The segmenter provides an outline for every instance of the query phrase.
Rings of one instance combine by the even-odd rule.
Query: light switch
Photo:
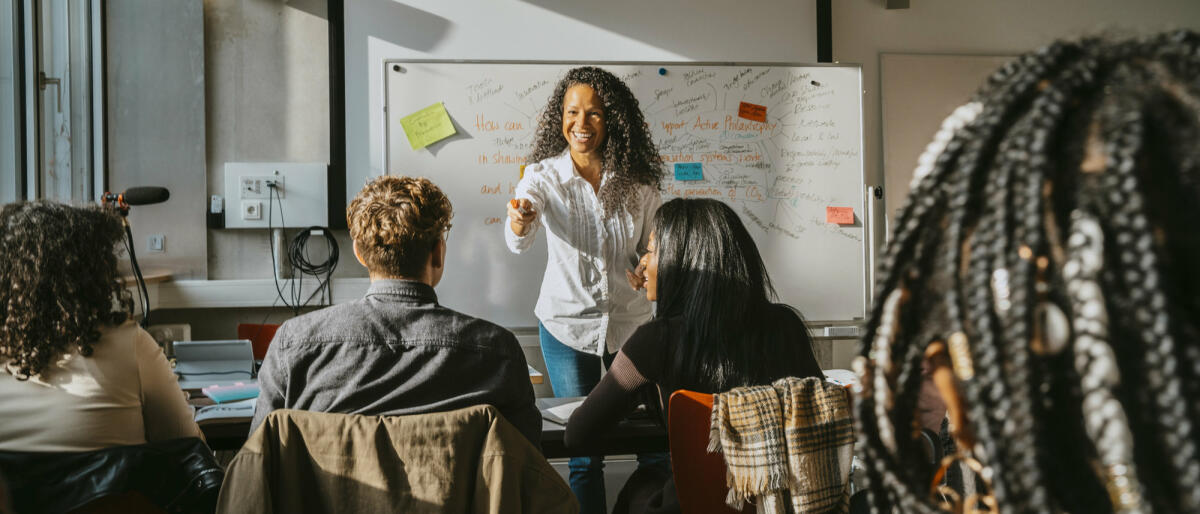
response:
[[[147,237],[147,251],[155,253],[160,253],[165,251],[165,235],[161,234],[152,234]]]

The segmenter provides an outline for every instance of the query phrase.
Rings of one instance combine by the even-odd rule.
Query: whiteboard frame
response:
[[[781,67],[832,68],[851,68],[857,70],[860,94],[859,103],[859,160],[860,182],[863,186],[861,193],[860,215],[863,225],[863,267],[862,274],[863,318],[824,320],[804,320],[811,325],[862,325],[871,312],[874,270],[872,268],[877,254],[873,238],[869,236],[874,221],[867,215],[869,207],[874,200],[871,195],[871,188],[866,181],[864,120],[865,98],[866,92],[863,88],[862,64],[852,63],[747,62],[743,61],[590,61],[524,60],[452,59],[421,59],[391,58],[383,60],[382,75],[382,142],[383,162],[382,175],[388,175],[390,168],[391,151],[390,147],[391,129],[388,116],[389,108],[389,72],[391,66],[406,63],[429,64],[565,65],[574,66],[730,66]],[[526,327],[506,327],[511,328],[530,328]]]

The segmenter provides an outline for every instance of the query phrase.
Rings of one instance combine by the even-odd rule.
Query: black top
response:
[[[365,297],[357,301],[333,306],[286,321],[278,330],[267,353],[258,377],[260,392],[251,428],[251,433],[272,410],[284,408],[324,412],[371,415],[405,415],[447,411],[482,404],[491,404],[536,446],[540,448],[541,416],[535,405],[525,357],[513,333],[499,326],[440,306],[432,287],[422,283],[404,280],[373,280]]]
[[[570,418],[565,431],[564,444],[567,448],[580,446],[598,438],[615,427],[618,421],[632,412],[643,399],[649,399],[660,412],[665,413],[669,396],[681,386],[670,369],[675,350],[683,334],[681,318],[654,319],[638,328],[615,357],[607,373]],[[771,321],[765,332],[790,341],[789,335],[794,334],[797,344],[805,344],[810,340],[799,332],[807,329],[791,307],[781,304],[773,304],[770,308],[775,312],[765,318]],[[798,359],[777,368],[787,372],[779,376],[771,377],[770,381],[790,376],[799,377],[823,377],[811,346],[805,351],[780,353],[798,355]],[[678,512],[673,482],[669,482],[663,492],[663,499],[655,505],[654,512]],[[712,394],[724,391],[697,390],[697,392]]]

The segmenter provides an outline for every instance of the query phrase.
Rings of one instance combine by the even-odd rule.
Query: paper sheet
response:
[[[544,418],[559,424],[565,425],[570,416],[583,402],[582,400],[572,402],[540,410]]]
[[[845,369],[828,369],[823,371],[826,381],[845,386],[856,384],[858,381],[857,375],[853,371]]]

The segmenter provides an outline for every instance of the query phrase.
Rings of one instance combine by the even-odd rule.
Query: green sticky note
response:
[[[413,150],[418,150],[452,135],[456,134],[456,130],[442,102],[438,102],[402,118],[400,122]]]

